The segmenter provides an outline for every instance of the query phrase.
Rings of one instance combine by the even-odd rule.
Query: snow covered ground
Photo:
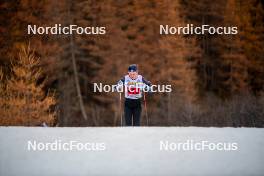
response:
[[[0,176],[19,175],[19,176],[48,175],[67,175],[71,176],[80,175],[120,175],[124,176],[131,175],[209,175],[264,175],[264,129],[248,128],[209,128],[187,127],[140,127],[134,128],[130,127],[114,128],[63,128],[27,127],[0,127]],[[69,151],[65,150],[31,151],[28,150],[28,141],[35,141],[44,144],[51,143],[58,140],[64,143],[69,143],[71,140],[90,144],[99,143],[99,147],[95,148],[98,151],[76,150]],[[190,144],[190,141],[197,143],[204,141],[215,144],[224,143],[235,143],[236,147],[232,148],[238,150],[226,150],[210,151],[209,149],[194,151],[196,150],[179,150],[175,150],[175,145],[179,143],[186,143]],[[170,144],[171,150],[160,150],[161,141]]]

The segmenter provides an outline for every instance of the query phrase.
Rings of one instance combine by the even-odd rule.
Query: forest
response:
[[[149,123],[146,122],[146,109],[142,113],[141,125],[158,126],[173,126],[264,127],[264,0],[221,0],[217,1],[203,0],[100,0],[62,0],[58,1],[48,0],[1,0],[0,9],[0,126],[40,126],[43,122],[49,126],[120,126],[120,115],[124,112],[120,109],[119,94],[115,92],[107,93],[93,93],[93,83],[114,84],[127,73],[127,69],[130,64],[138,64],[140,73],[154,84],[172,85],[173,92],[169,93],[146,94]],[[27,34],[27,25],[48,26],[55,26],[53,24],[87,26],[106,27],[106,35],[53,35],[49,34],[41,35]],[[187,35],[160,35],[160,25],[179,26],[185,26],[190,23],[197,27],[206,24],[212,26],[238,26],[238,33],[234,35],[223,35],[211,34],[197,35],[193,34]]]

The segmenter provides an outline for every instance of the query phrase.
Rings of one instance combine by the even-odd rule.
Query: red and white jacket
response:
[[[142,97],[142,93],[144,88],[152,86],[151,85],[151,83],[149,81],[145,80],[143,76],[141,75],[137,75],[139,76],[135,79],[132,79],[128,76],[130,75],[125,75],[123,78],[118,81],[117,87],[122,86],[124,86],[125,90],[125,98],[132,99],[138,99]]]

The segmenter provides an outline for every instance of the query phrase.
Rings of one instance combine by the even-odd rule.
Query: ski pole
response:
[[[119,95],[120,109],[119,107],[120,111],[120,125],[121,127],[123,123],[122,120],[122,94],[120,91]]]
[[[148,127],[149,123],[149,122],[147,108],[147,102],[145,92],[144,93],[144,103],[145,113],[147,124]]]

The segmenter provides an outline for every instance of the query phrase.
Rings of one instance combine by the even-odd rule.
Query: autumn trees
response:
[[[174,92],[167,94],[153,94],[148,97],[151,120],[151,125],[205,125],[228,126],[250,125],[261,122],[261,95],[264,83],[263,34],[263,21],[264,15],[263,1],[257,0],[230,0],[216,1],[202,0],[198,1],[192,0],[168,0],[164,1],[152,0],[137,1],[133,0],[107,0],[103,1],[89,0],[79,0],[75,1],[67,0],[55,1],[18,0],[14,1],[3,1],[0,5],[0,30],[3,35],[0,36],[0,56],[2,75],[9,81],[14,75],[12,63],[14,62],[19,49],[30,41],[35,56],[39,57],[38,64],[42,71],[42,76],[38,78],[37,83],[45,79],[42,88],[46,93],[51,90],[56,92],[58,115],[56,123],[61,126],[86,126],[117,125],[118,103],[118,95],[114,93],[93,93],[93,83],[115,84],[127,71],[127,65],[135,63],[139,65],[139,72],[155,84],[171,84]],[[64,26],[75,24],[79,26],[106,26],[106,35],[26,35],[27,24],[50,26],[57,24]],[[159,35],[159,25],[184,26],[188,23],[199,26],[205,24],[216,26],[237,26],[239,33],[235,35]],[[239,103],[237,96],[247,98],[252,105]],[[247,119],[249,112],[242,107],[255,109],[251,119]],[[2,90],[6,89],[8,82],[2,81]],[[240,114],[240,119],[232,114]],[[23,54],[25,58],[30,55]],[[2,103],[7,101],[2,99]],[[218,117],[214,116],[218,112]]]
[[[254,94],[259,95],[264,89],[264,58],[263,53],[264,49],[263,46],[264,42],[263,38],[264,26],[263,22],[264,18],[264,5],[263,1],[259,0],[247,1],[241,1],[236,2],[240,5],[239,6],[238,10],[241,23],[241,28],[242,44],[242,48],[248,61],[248,70],[249,84],[249,88]]]
[[[237,26],[239,33],[236,35],[211,35],[195,36],[200,46],[202,53],[201,57],[197,61],[196,68],[198,77],[200,78],[199,85],[200,93],[212,92],[225,99],[233,95],[244,93],[248,91],[253,92],[257,94],[263,90],[262,74],[263,72],[263,52],[260,46],[263,41],[260,32],[263,31],[263,2],[258,0],[252,1],[229,0],[212,3],[206,0],[196,1],[190,1],[180,0],[184,8],[182,11],[185,16],[186,21],[196,24],[208,24],[218,26]]]
[[[40,81],[43,77],[42,70],[39,66],[40,60],[36,58],[34,54],[29,47],[23,47],[19,53],[16,62],[13,63],[11,68],[12,74],[8,79],[1,71],[1,81],[0,104],[0,125],[14,125],[33,126],[40,125],[43,123],[53,126],[56,122],[56,110],[50,108],[54,108],[56,104],[54,93],[47,91],[47,92],[43,89],[44,81]]]

